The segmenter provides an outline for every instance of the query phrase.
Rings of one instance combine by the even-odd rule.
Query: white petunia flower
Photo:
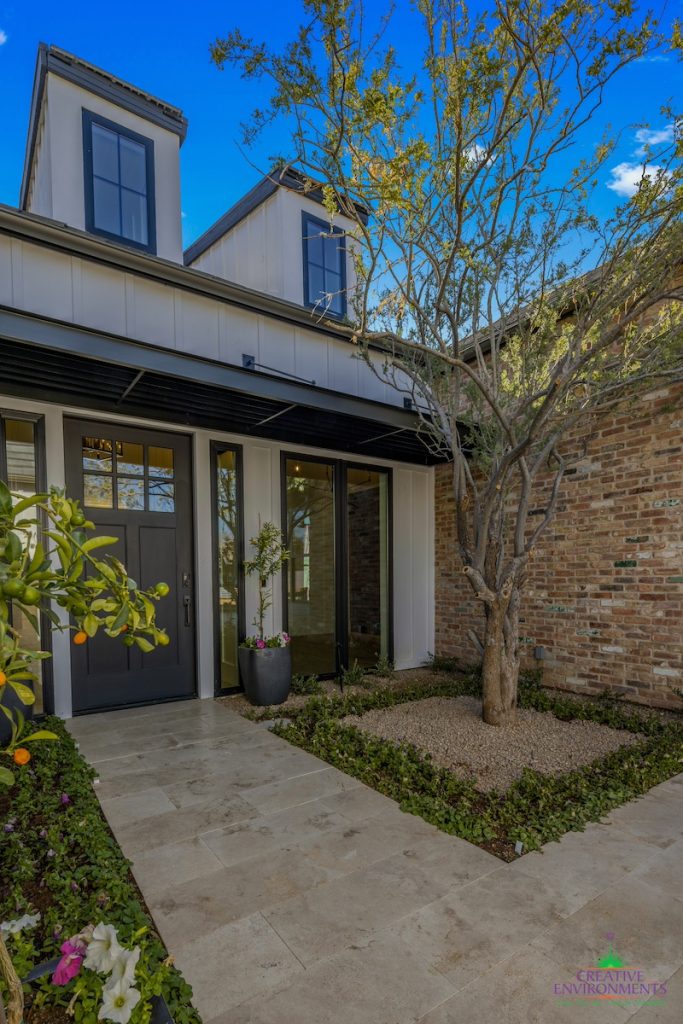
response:
[[[110,976],[105,985],[105,989],[110,989],[120,982],[123,982],[125,986],[133,986],[135,979],[135,970],[140,957],[140,948],[136,946],[131,950],[122,949],[117,959],[112,968]]]
[[[94,928],[92,937],[88,944],[87,954],[84,960],[84,966],[99,972],[106,973],[110,972],[122,951],[117,938],[117,930],[111,925],[100,923]]]
[[[111,1021],[117,1024],[128,1024],[133,1010],[140,999],[140,992],[134,988],[127,986],[123,981],[119,981],[110,988],[106,986],[103,991],[103,1000],[98,1015],[98,1019]]]
[[[40,913],[33,915],[25,914],[20,918],[12,921],[8,921],[0,923],[0,932],[3,934],[17,934],[25,929],[32,928],[36,926],[40,919]]]

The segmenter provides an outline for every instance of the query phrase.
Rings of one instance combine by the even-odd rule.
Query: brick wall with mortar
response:
[[[683,687],[683,387],[674,386],[657,391],[635,405],[624,407],[586,426],[567,442],[566,451],[576,457],[564,482],[556,518],[535,552],[522,604],[520,639],[525,667],[538,665],[533,656],[534,647],[543,647],[547,658],[541,662],[545,684],[594,694],[611,688],[638,702],[681,708],[682,701],[674,689]],[[436,468],[435,495],[436,523],[436,653],[471,663],[479,659],[467,632],[472,629],[482,636],[482,613],[463,574],[458,557],[452,506],[451,466],[443,465]],[[543,508],[542,493],[536,507]]]

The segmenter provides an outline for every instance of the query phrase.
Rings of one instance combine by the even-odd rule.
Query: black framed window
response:
[[[34,493],[43,493],[46,487],[44,428],[43,417],[26,413],[0,409],[0,476],[18,501]],[[13,603],[10,607],[11,625],[19,632],[21,646],[29,650],[51,650],[50,624],[45,615],[40,616],[40,637],[37,636],[21,605]],[[33,685],[36,699],[33,709],[35,714],[53,711],[51,666],[49,661],[40,660],[33,663],[32,669],[38,678]],[[33,527],[32,532],[32,546],[39,539],[40,529]]]
[[[337,228],[331,228],[330,224],[304,212],[302,218],[304,277],[304,303],[309,307],[324,311],[329,315],[341,318],[346,315],[346,248],[344,232]]]
[[[382,657],[393,658],[392,565],[392,469],[309,455],[282,452],[281,461],[283,531],[290,557],[282,572],[284,627],[292,637],[292,661],[294,673],[331,676],[356,663],[370,669]]]
[[[240,447],[219,442],[211,442],[213,527],[214,591],[214,611],[216,655],[215,693],[233,690],[239,686],[238,645],[245,633],[243,591],[243,504],[242,481],[242,451]]]
[[[154,175],[154,146],[153,141],[87,110],[83,110],[83,133],[86,230],[151,253],[156,253]]]

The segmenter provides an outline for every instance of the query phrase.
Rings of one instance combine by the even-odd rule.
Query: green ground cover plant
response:
[[[536,676],[525,676],[520,687],[519,707],[550,713],[562,720],[584,719],[644,736],[640,742],[618,750],[582,768],[555,777],[529,769],[505,792],[480,793],[473,782],[434,765],[429,755],[409,744],[397,744],[368,734],[342,721],[347,715],[361,715],[370,710],[433,697],[481,696],[481,681],[476,672],[462,678],[325,699],[313,698],[302,709],[290,712],[290,724],[278,723],[273,731],[397,801],[403,810],[416,814],[445,831],[477,844],[506,860],[515,859],[515,844],[521,842],[526,853],[572,830],[582,830],[587,822],[598,820],[610,811],[683,770],[683,717],[653,713],[614,700],[580,699],[543,689]]]
[[[130,1024],[146,1024],[149,1018],[149,997],[162,994],[176,1024],[200,1024],[200,1019],[190,1003],[191,989],[171,963],[130,873],[129,864],[114,839],[103,816],[92,785],[94,773],[80,755],[60,719],[48,718],[44,723],[59,739],[34,748],[32,761],[16,773],[15,785],[0,792],[0,862],[3,866],[0,884],[0,920],[6,922],[39,915],[37,923],[5,938],[19,976],[23,977],[36,965],[60,956],[60,945],[90,924],[105,923],[116,928],[121,944],[140,946],[140,956],[135,981],[142,998],[130,1016]],[[64,987],[53,984],[49,975],[25,987],[25,1024],[61,1024],[71,1020],[79,1024],[97,1024],[103,981],[94,971],[83,970]]]

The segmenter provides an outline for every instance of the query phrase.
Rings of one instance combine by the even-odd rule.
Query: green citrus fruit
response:
[[[158,596],[163,597],[167,596],[170,592],[170,588],[168,584],[164,582],[161,582],[157,584],[155,589]]]
[[[21,599],[24,593],[26,586],[22,580],[14,579],[10,579],[3,584],[3,593],[5,597],[12,598]]]
[[[170,643],[170,639],[168,635],[164,633],[160,633],[157,638],[157,641],[160,646],[166,646]]]
[[[37,605],[41,598],[40,592],[35,588],[31,586],[27,586],[24,591],[21,601],[26,605]]]

